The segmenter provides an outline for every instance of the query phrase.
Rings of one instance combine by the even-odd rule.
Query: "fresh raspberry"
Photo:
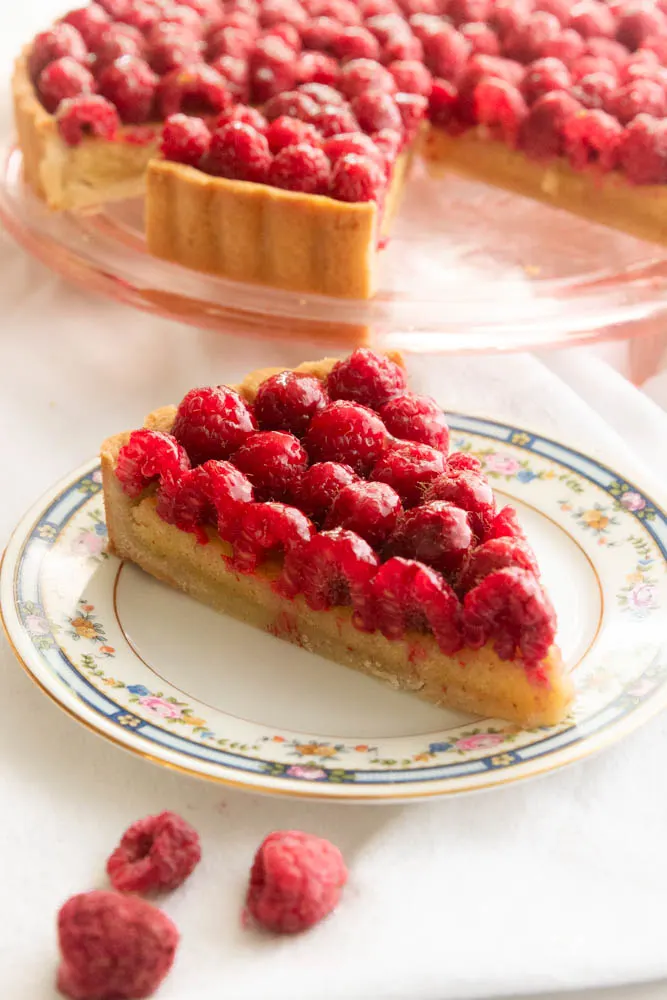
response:
[[[558,59],[551,57],[547,57],[536,60],[528,66],[522,82],[522,92],[528,104],[533,104],[540,97],[549,92],[561,90],[568,91],[572,83],[570,74],[566,66]]]
[[[250,64],[253,99],[254,103],[263,104],[278,93],[292,89],[296,82],[295,55],[292,49],[281,39],[273,37],[258,40],[250,57]]]
[[[421,62],[412,60],[398,60],[389,64],[388,69],[393,77],[398,91],[404,93],[418,94],[426,97],[430,95],[433,83],[431,75],[427,68]]]
[[[271,161],[271,155],[266,137],[248,125],[241,122],[234,122],[214,132],[212,136],[209,154],[206,163],[206,169],[214,175],[230,179],[251,181],[262,183],[266,181]]]
[[[157,103],[162,118],[181,113],[197,116],[217,115],[231,105],[232,98],[223,78],[214,68],[203,63],[194,63],[179,67],[162,78],[157,88]]]
[[[643,41],[642,45],[641,52],[653,51],[658,58],[659,63],[663,66],[667,63],[667,37],[663,36],[650,36]]]
[[[509,146],[515,147],[521,127],[528,114],[528,105],[517,88],[502,80],[490,78],[481,80],[475,88],[473,96],[475,115],[477,121],[488,128],[492,136],[502,139]]]
[[[372,137],[373,142],[383,158],[385,177],[389,177],[399,153],[403,145],[403,137],[401,133],[391,129],[383,129],[378,132],[374,133]]]
[[[397,492],[403,503],[404,507],[408,509],[422,503],[425,490],[430,483],[445,472],[447,460],[442,452],[421,443],[399,441],[388,448],[378,460],[372,470],[370,479],[388,484]]]
[[[344,29],[332,40],[331,49],[334,55],[343,62],[359,58],[374,60],[379,60],[381,52],[380,44],[373,34],[367,29],[363,27],[349,27]]]
[[[263,381],[259,387],[254,405],[255,415],[261,429],[265,430],[288,431],[300,438],[305,433],[314,415],[328,405],[328,396],[321,381],[315,377],[291,371],[284,371]]]
[[[384,167],[385,159],[382,152],[371,138],[363,133],[343,133],[327,138],[323,145],[323,149],[333,166],[341,157],[351,154],[372,158],[380,167]]]
[[[651,3],[639,2],[627,6],[620,14],[616,29],[616,39],[632,51],[642,47],[645,40],[653,36],[664,37],[667,33],[667,16],[659,9]]]
[[[610,61],[618,71],[626,64],[628,58],[628,53],[626,48],[617,41],[609,38],[592,38],[587,41],[586,51],[588,55],[605,60]]]
[[[608,102],[608,110],[624,125],[629,123],[637,114],[644,113],[657,118],[663,118],[667,110],[667,95],[663,86],[649,79],[636,79],[620,88],[611,96]]]
[[[547,94],[537,100],[524,121],[520,132],[519,145],[531,158],[538,159],[552,158],[563,154],[565,129],[566,123],[581,112],[581,105],[571,96],[561,91],[556,91]]]
[[[653,51],[641,49],[632,54],[623,65],[619,69],[619,83],[628,83],[638,78],[643,77],[650,79],[654,79],[656,73],[664,73],[664,69],[660,67],[657,55]]]
[[[108,859],[106,869],[113,888],[120,892],[142,893],[172,890],[180,886],[192,872],[201,858],[201,847],[198,833],[184,819],[172,812],[164,812],[158,815],[149,816],[136,822],[124,833],[118,846]]]
[[[247,436],[258,427],[249,407],[237,392],[225,386],[193,388],[184,398],[178,408],[172,431],[175,438],[186,450],[193,465],[200,464],[210,459],[227,459],[241,446]]]
[[[123,122],[129,124],[139,124],[149,121],[152,116],[158,78],[148,64],[138,57],[125,56],[104,67],[98,79],[98,86],[100,93],[115,105]],[[164,117],[173,112],[167,112]]]
[[[92,52],[95,58],[94,68],[97,75],[103,68],[116,60],[125,56],[144,57],[146,50],[146,41],[140,32],[128,25],[120,23],[110,25],[96,38]]]
[[[223,80],[226,88],[233,100],[246,104],[250,99],[250,76],[248,66],[246,61],[227,56],[220,56],[211,63],[211,67],[218,73]]]
[[[402,511],[402,505],[399,497],[391,487],[383,483],[375,482],[357,481],[343,488],[334,500],[326,519],[325,530],[343,528],[356,533],[377,550],[394,530],[399,516]]]
[[[298,831],[279,831],[271,834],[265,839],[256,854],[251,871],[246,900],[246,911],[258,925],[276,933],[296,933],[310,928],[332,912],[339,902],[341,890],[347,881],[347,871],[341,852],[329,841]]]
[[[263,38],[275,37],[280,39],[292,49],[296,53],[300,53],[302,46],[301,38],[298,29],[291,24],[285,23],[277,24],[262,33]]]
[[[296,78],[300,84],[312,83],[326,85],[333,85],[337,83],[339,76],[339,66],[336,60],[324,53],[307,51],[303,53],[298,60],[296,70]]]
[[[200,42],[193,36],[180,30],[178,26],[171,24],[160,24],[150,31],[148,46],[148,61],[152,68],[159,76],[163,76],[185,65],[197,64],[202,58],[202,47]]]
[[[295,0],[263,0],[260,10],[260,25],[265,28],[284,22],[293,25],[299,25],[305,23],[307,19],[307,15],[300,3]]]
[[[411,142],[416,136],[425,117],[428,106],[427,98],[422,95],[407,93],[397,93],[394,99],[400,115],[405,144]],[[387,127],[378,131],[387,132]]]
[[[562,26],[566,26],[569,22],[571,14],[572,5],[571,0],[538,0],[535,4],[535,9],[541,11],[549,13],[556,17]]]
[[[332,18],[323,16],[310,19],[301,29],[302,42],[305,48],[321,52],[331,51],[334,42],[341,30],[340,24]]]
[[[603,109],[607,107],[617,87],[617,82],[615,77],[608,73],[596,72],[587,75],[580,79],[577,85],[572,88],[571,94],[585,109]]]
[[[359,123],[349,106],[338,106],[326,105],[322,106],[310,122],[324,138],[343,133],[359,131]]]
[[[466,22],[486,22],[490,18],[493,8],[493,4],[492,0],[450,0],[447,5],[446,10],[447,17],[457,27]]]
[[[266,136],[271,152],[275,155],[286,148],[304,144],[311,148],[320,146],[321,140],[319,133],[313,126],[297,119],[286,116],[281,116],[273,121],[266,131]],[[273,164],[269,182],[281,187],[289,187],[289,185],[278,183],[271,176],[273,169]],[[322,190],[326,190],[329,174],[329,165],[327,161],[326,166],[326,183]]]
[[[92,2],[86,6],[71,11],[62,18],[62,23],[68,24],[75,28],[89,47],[93,47],[98,35],[110,24],[110,17],[103,7],[96,3]]]
[[[210,62],[221,56],[226,55],[240,59],[247,59],[255,44],[255,37],[249,32],[231,25],[225,25],[212,35],[208,41],[208,57]]]
[[[557,18],[547,12],[536,12],[521,26],[509,34],[504,43],[504,55],[521,63],[528,64],[543,56],[545,47],[561,35],[561,26]]]
[[[449,443],[449,430],[444,413],[432,397],[415,395],[407,390],[399,393],[379,408],[379,413],[389,432],[397,438],[415,441],[428,445],[447,454]]]
[[[460,605],[455,593],[439,573],[417,561],[394,557],[383,564],[373,579],[361,624],[367,630],[379,629],[387,639],[403,639],[408,631],[432,632],[443,652],[450,656],[461,648],[462,642],[458,622],[460,614]]]
[[[210,460],[175,479],[168,476],[163,477],[158,488],[156,510],[161,518],[182,530],[194,533],[201,544],[208,543],[208,536],[202,526],[216,523],[220,536],[231,541],[243,504],[253,501],[253,489],[249,479],[230,462]]]
[[[387,68],[370,59],[353,59],[341,69],[338,85],[341,93],[349,100],[368,91],[382,91],[389,94],[396,93],[396,84],[392,75]]]
[[[225,5],[225,10],[222,16],[222,20],[216,22],[210,34],[214,34],[220,27],[229,26],[240,28],[257,38],[261,31],[258,20],[258,6],[251,0],[246,6],[237,4]]]
[[[365,406],[377,409],[397,394],[405,390],[407,381],[404,369],[386,356],[378,354],[366,348],[357,348],[349,357],[336,363],[328,375],[327,384],[328,392],[332,399],[352,400]]]
[[[481,462],[472,455],[464,452],[454,452],[449,455],[447,462],[447,473],[466,471],[480,472],[482,468]]]
[[[180,6],[188,7],[192,9],[208,24],[215,23],[220,15],[220,5],[219,0],[178,0]]]
[[[442,21],[439,15],[428,13],[420,12],[411,15],[409,18],[409,24],[412,31],[417,38],[424,44],[427,38],[431,36],[439,33],[442,26]]]
[[[168,117],[163,130],[161,144],[161,151],[165,159],[178,162],[197,167],[209,150],[211,135],[210,131],[203,120],[196,118],[192,118],[182,114],[178,114]]]
[[[331,462],[324,462],[311,465],[295,488],[294,502],[318,527],[322,526],[333,503],[341,490],[350,484],[358,481],[358,477],[349,466]]]
[[[394,13],[375,15],[366,19],[366,26],[378,40],[383,47],[396,38],[409,37],[412,33],[408,24],[401,14],[396,12]]]
[[[434,125],[444,127],[448,126],[454,117],[458,94],[456,87],[450,81],[439,79],[434,79],[431,94],[429,100],[429,118]]]
[[[357,403],[339,399],[316,414],[313,418],[304,439],[305,446],[312,461],[317,462],[332,461],[350,465],[353,470],[361,474],[367,473],[377,461],[385,446],[387,433],[383,423],[373,411]]]
[[[256,499],[261,502],[270,500],[285,501],[291,496],[295,483],[305,472],[308,462],[308,455],[296,437],[288,432],[270,430],[254,432],[247,436],[240,448],[233,456],[234,465],[246,475],[253,485]]]
[[[523,539],[505,538],[493,538],[470,550],[458,581],[458,590],[464,594],[476,586],[488,575],[502,569],[516,567],[527,571],[539,578],[539,570],[535,556],[529,545]]]
[[[513,60],[499,57],[480,55],[471,56],[466,68],[465,73],[460,82],[461,89],[466,92],[471,92],[482,79],[489,78],[496,78],[504,81],[514,86],[519,87],[525,73],[525,68]]]
[[[401,115],[394,97],[389,94],[379,91],[367,91],[353,98],[351,105],[360,127],[367,133],[373,133],[386,128],[401,132],[403,129]]]
[[[485,539],[496,512],[493,491],[488,481],[481,473],[468,471],[454,472],[449,470],[431,484],[425,493],[424,502],[445,501],[460,508],[468,513],[471,527],[478,540]]]
[[[339,92],[332,87],[324,84],[311,82],[309,83],[301,84],[298,89],[302,93],[306,94],[314,100],[320,109],[326,106],[335,107],[345,106],[345,100]]]
[[[91,73],[83,66],[70,56],[64,56],[48,64],[39,75],[37,87],[41,101],[46,110],[52,113],[56,111],[62,101],[91,94],[95,91],[95,81]]]
[[[498,56],[500,53],[500,43],[497,34],[489,25],[477,22],[471,22],[466,24],[462,24],[459,30],[462,36],[470,46],[471,55],[481,54],[493,56]]]
[[[28,59],[28,68],[32,79],[36,80],[42,71],[48,64],[64,57],[68,57],[83,65],[88,57],[88,51],[85,43],[79,32],[69,24],[59,23],[34,38]]]
[[[202,40],[205,32],[205,26],[200,16],[190,7],[179,4],[167,4],[162,10],[160,23],[165,25],[173,25],[181,31]]]
[[[576,31],[584,38],[601,37],[613,38],[616,30],[616,20],[610,8],[604,3],[593,0],[580,0],[571,8],[569,27]]]
[[[450,25],[443,23],[438,34],[429,36],[424,43],[425,57],[426,64],[433,75],[453,83],[457,83],[464,71],[470,51],[470,45],[463,35]]]
[[[250,126],[259,133],[266,134],[268,129],[268,123],[263,114],[256,109],[239,104],[237,104],[223,111],[216,121],[215,126],[218,129],[234,122],[240,122]]]
[[[384,195],[386,184],[385,171],[373,160],[368,157],[354,154],[347,154],[339,159],[332,172],[328,195],[337,200],[353,203],[372,201],[381,202]]]
[[[98,0],[99,4],[110,16],[115,21],[120,20],[123,15],[127,13],[133,1],[134,0]]]
[[[315,5],[315,9],[314,13],[319,16],[328,16],[339,22],[340,24],[348,26],[357,25],[361,23],[361,16],[357,5],[356,0],[319,0]]]
[[[287,561],[290,552],[296,548],[301,549],[313,535],[315,530],[313,525],[303,513],[295,508],[282,503],[266,502],[246,504],[242,507],[233,541],[235,568],[244,573],[253,573],[257,567],[273,554],[284,553]]]
[[[318,611],[327,610],[334,606],[352,606],[357,617],[362,614],[367,599],[370,582],[379,564],[379,559],[369,544],[354,532],[338,528],[331,531],[324,531],[314,535],[306,545],[293,547],[286,555],[283,571],[276,589],[285,596],[292,597],[301,592],[309,608]]]
[[[401,37],[395,37],[391,39],[383,46],[382,51],[381,60],[385,66],[397,61],[421,61],[424,57],[424,49],[422,43],[415,35],[409,34]]]
[[[475,587],[467,593],[464,600],[463,622],[467,645],[477,649],[491,640],[500,659],[509,660],[521,656],[528,671],[535,672],[536,680],[542,677],[538,666],[547,655],[555,637],[555,613],[545,593],[533,574],[518,568],[507,568],[489,574]]]
[[[629,180],[636,184],[663,184],[667,182],[667,123],[656,119],[647,114],[639,114],[625,129],[618,152],[619,164]]]
[[[122,23],[128,24],[146,34],[150,29],[162,20],[162,9],[150,0],[134,0],[128,6],[126,10],[121,13],[118,18]]]
[[[528,22],[534,10],[533,0],[496,0],[490,19],[490,22],[503,42],[509,38],[522,26]]]
[[[319,110],[319,105],[310,97],[297,89],[276,95],[268,101],[263,110],[266,119],[270,122],[281,117],[287,117],[305,122],[311,121]]]
[[[103,98],[94,96],[83,96],[62,101],[56,113],[59,132],[66,144],[73,147],[78,146],[87,135],[110,140],[115,137],[120,126],[120,120],[115,107]]]
[[[519,523],[516,511],[512,506],[508,505],[501,509],[492,522],[489,528],[487,538],[515,538],[525,540],[525,534]]]
[[[586,50],[586,43],[582,37],[575,31],[568,28],[546,43],[543,48],[543,57],[553,57],[558,59],[569,67],[573,62],[584,54]]]
[[[380,14],[385,14],[397,12],[398,7],[395,0],[359,0],[358,6],[362,17],[365,20]],[[406,9],[403,7],[404,13]]]
[[[582,113],[567,122],[565,126],[565,152],[574,169],[580,170],[589,165],[597,165],[603,172],[613,170],[617,165],[620,146],[624,131],[618,121],[601,110],[591,110]]]
[[[459,573],[469,550],[474,543],[474,538],[467,514],[464,510],[444,501],[434,501],[428,504],[415,507],[402,515],[393,534],[388,540],[385,551],[387,555],[414,559],[431,566],[446,576],[454,577]]]
[[[179,939],[178,930],[166,914],[139,897],[98,890],[71,897],[61,908],[58,915],[58,933],[61,961],[58,973],[58,990],[72,1000],[125,1000],[152,995],[172,967]]]

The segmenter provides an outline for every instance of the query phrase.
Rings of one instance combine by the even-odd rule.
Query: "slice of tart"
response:
[[[511,507],[497,508],[491,488],[474,456],[449,452],[449,432],[443,413],[432,399],[409,392],[401,359],[359,349],[342,362],[326,359],[290,371],[266,370],[251,373],[239,387],[213,386],[193,389],[180,404],[153,411],[141,430],[117,435],[103,443],[101,456],[110,551],[198,600],[283,639],[441,705],[486,716],[498,716],[526,726],[555,724],[566,715],[574,690],[555,641],[556,616],[541,583],[536,560]]]

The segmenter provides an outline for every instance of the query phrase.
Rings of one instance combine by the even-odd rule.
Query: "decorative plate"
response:
[[[201,606],[105,553],[105,523],[99,464],[92,461],[62,481],[22,519],[5,552],[0,588],[4,625],[18,659],[41,688],[74,717],[121,747],[187,773],[256,791],[343,800],[398,801],[483,789],[540,774],[587,756],[635,728],[667,704],[667,514],[639,485],[569,448],[523,430],[454,413],[454,447],[479,455],[498,493],[514,502],[543,568],[545,582],[559,614],[559,643],[576,680],[577,698],[570,716],[558,727],[524,730],[497,719],[470,717],[436,708]]]

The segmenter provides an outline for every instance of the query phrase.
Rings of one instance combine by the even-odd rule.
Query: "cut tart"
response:
[[[153,411],[142,430],[117,435],[103,443],[101,457],[110,550],[198,600],[301,647],[415,693],[433,703],[475,713],[503,717],[525,726],[554,724],[565,716],[574,691],[555,641],[555,614],[541,583],[536,559],[510,507],[499,509],[477,459],[465,453],[448,454],[449,434],[445,418],[434,400],[409,392],[401,359],[359,349],[342,362],[327,359],[288,371],[269,369],[252,373],[238,387],[212,386],[191,390],[179,405]]]
[[[74,11],[34,39],[18,61],[14,79],[16,117],[27,179],[52,208],[87,208],[143,191],[148,168],[148,246],[156,256],[224,276],[302,291],[363,298],[374,294],[377,250],[382,247],[411,154],[421,145],[430,161],[653,241],[667,242],[667,0],[276,0],[98,0]]]

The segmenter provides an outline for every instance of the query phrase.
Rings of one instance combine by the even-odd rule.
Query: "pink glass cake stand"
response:
[[[326,342],[366,342],[380,348],[426,353],[490,352],[577,344],[649,333],[655,342],[667,304],[667,251],[512,194],[449,174],[430,174],[424,162],[415,164],[388,246],[381,254],[379,291],[371,301],[343,300],[288,292],[224,280],[160,261],[145,251],[142,202],[123,202],[89,214],[53,213],[24,185],[21,152],[13,147],[6,152],[0,185],[0,218],[10,233],[35,256],[70,280],[141,309],[203,327],[273,338],[319,338]]]

